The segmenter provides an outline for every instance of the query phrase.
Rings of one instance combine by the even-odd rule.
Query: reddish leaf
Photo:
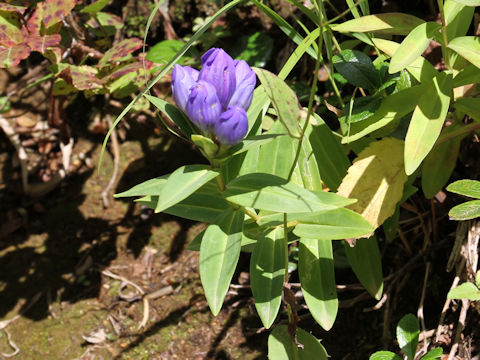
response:
[[[20,14],[23,15],[23,14],[27,8],[26,7],[13,5],[6,3],[0,3],[0,11],[15,12]]]
[[[90,90],[97,89],[102,87],[101,81],[96,77],[96,70],[89,66],[74,66],[72,65],[60,72],[59,77],[65,80],[69,84],[73,86],[79,90]]]
[[[8,48],[0,46],[0,67],[9,67],[17,65],[21,62],[20,61],[28,57],[30,53],[30,48],[23,44],[19,44]]]
[[[27,45],[30,47],[32,51],[37,51],[43,53],[45,53],[46,49],[50,47],[52,47],[58,44],[61,40],[61,36],[58,34],[54,34],[52,35],[43,35],[45,36],[33,35],[29,36],[26,40]]]
[[[23,35],[21,30],[21,26],[18,13],[4,11],[0,11],[0,44],[9,47],[19,44],[23,42]]]
[[[68,15],[76,4],[76,0],[46,0],[43,2],[38,4],[38,7],[41,7],[43,11],[43,17],[42,19],[45,26],[47,28],[51,25],[61,21],[63,16]]]
[[[73,8],[76,4],[76,0],[46,0],[38,4],[34,12],[27,22],[28,31],[32,34],[40,34],[42,22],[45,26],[45,28],[49,28],[50,26],[55,24],[61,22],[63,17],[69,14]]]
[[[131,63],[117,68],[109,75],[103,78],[103,83],[111,82],[123,76],[132,72],[136,72],[139,77],[138,82],[141,84],[145,82],[143,77],[144,71],[144,66],[142,61]],[[145,59],[145,70],[147,71],[151,69],[154,63]]]
[[[122,41],[109,50],[105,53],[103,58],[100,60],[98,65],[101,67],[105,66],[109,62],[118,61],[122,59],[135,51],[143,46],[143,41],[138,38],[129,38],[131,39],[126,39]]]

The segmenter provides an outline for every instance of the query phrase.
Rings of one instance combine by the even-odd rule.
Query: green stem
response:
[[[284,283],[288,283],[288,257],[289,253],[288,248],[288,236],[287,219],[287,215],[288,214],[284,213],[284,240],[285,264],[284,263],[285,268],[284,279]]]
[[[461,136],[466,135],[469,133],[477,130],[480,129],[480,122],[474,122],[472,123],[464,126],[456,130],[444,135],[439,137],[435,144],[435,146],[437,146],[443,143],[451,140],[457,137]]]
[[[443,43],[442,50],[445,62],[447,69],[451,70],[450,58],[448,46],[447,29],[443,4],[443,0],[437,0],[438,5],[440,14],[441,15],[442,29]]]
[[[321,54],[324,34],[323,31],[323,25],[320,25],[320,34],[318,38],[317,55],[317,59],[315,65],[314,76],[309,98],[307,115],[302,130],[295,156],[293,163],[288,176],[288,181],[290,181],[293,174],[300,155],[303,140],[305,132],[309,124],[310,118],[312,114],[313,102],[317,85],[318,79],[318,73],[320,66],[320,59],[323,59]],[[319,23],[322,24],[322,15],[317,3],[317,10],[319,18]],[[317,1],[323,1],[319,0]]]

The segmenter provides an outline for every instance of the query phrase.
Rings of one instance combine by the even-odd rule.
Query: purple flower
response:
[[[255,87],[256,83],[256,74],[244,60],[235,60],[235,65],[236,87],[235,91],[230,101],[229,106],[233,106],[236,105],[240,106],[246,110],[248,109],[251,103],[253,96],[253,91]]]
[[[226,109],[233,94],[236,88],[236,82],[235,65],[233,59],[222,49],[212,48],[202,56],[202,68],[199,74],[199,80],[205,80],[215,86],[217,94],[223,109]]]
[[[214,131],[220,143],[230,145],[234,145],[238,143],[243,139],[246,134],[248,130],[248,120],[247,115],[245,109],[239,106],[229,106],[226,111],[222,113],[219,119],[215,124],[215,128]]]
[[[206,133],[211,133],[222,112],[221,106],[217,94],[213,85],[200,79],[191,89],[186,108],[190,120]]]
[[[252,101],[253,93],[256,83],[256,77],[255,73],[244,60],[233,60],[223,49],[212,48],[202,56],[202,69],[199,71],[187,66],[175,65],[172,75],[172,90],[174,99],[177,105],[201,131],[205,135],[213,139],[215,137],[221,144],[232,145],[241,142],[248,130],[248,119],[246,113]]]
[[[199,71],[188,66],[183,67],[177,64],[175,64],[172,74],[172,90],[174,99],[178,107],[186,114],[186,107],[190,91],[190,90],[195,84],[198,79]]]

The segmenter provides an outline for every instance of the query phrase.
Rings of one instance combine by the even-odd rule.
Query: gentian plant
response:
[[[257,310],[265,327],[270,328],[277,317],[283,297],[292,327],[278,326],[272,334],[279,336],[296,328],[296,300],[290,290],[288,266],[290,245],[295,243],[299,249],[298,270],[306,303],[314,317],[323,328],[330,329],[335,319],[338,307],[334,275],[332,240],[367,236],[373,232],[373,226],[358,213],[345,208],[356,201],[325,190],[324,183],[335,191],[346,172],[348,161],[338,141],[319,116],[301,107],[293,90],[279,77],[263,69],[251,68],[244,60],[234,60],[222,49],[212,48],[201,57],[202,67],[200,71],[187,66],[174,65],[172,76],[172,92],[177,108],[158,97],[145,96],[177,126],[169,127],[172,132],[195,144],[209,161],[211,165],[186,165],[169,174],[145,182],[115,196],[141,196],[138,202],[155,210],[211,224],[190,243],[189,249],[200,251],[199,270],[206,297],[213,314],[219,313],[234,273],[241,251],[251,253],[250,273],[252,290]],[[354,266],[358,266],[358,259],[369,259],[369,254],[378,255],[376,240],[362,239],[366,242],[361,251],[347,250]],[[370,282],[367,289],[377,298],[381,293],[381,269],[380,278]],[[342,170],[335,175],[327,175],[322,179],[321,173],[331,174],[331,164],[341,165]],[[296,335],[300,341],[307,341],[311,335],[300,330]],[[268,112],[275,118],[273,124],[262,121]],[[320,359],[326,359],[326,352],[316,340],[320,349]],[[378,268],[380,264],[373,259],[371,266]],[[258,77],[261,83],[254,91]]]
[[[213,48],[202,56],[202,68],[200,72],[188,66],[183,67],[176,64],[172,74],[172,88],[173,96],[177,105],[201,131],[203,135],[210,137],[225,145],[234,145],[240,142],[245,136],[248,130],[248,121],[246,111],[250,106],[256,81],[256,75],[244,60],[234,60],[222,49]]]

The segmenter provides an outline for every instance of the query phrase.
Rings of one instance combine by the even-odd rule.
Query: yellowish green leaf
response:
[[[439,73],[432,81],[420,98],[412,116],[405,140],[405,170],[408,175],[412,174],[418,167],[433,147],[440,133],[449,108],[450,96],[452,89],[452,78],[451,74]]]
[[[392,138],[385,138],[379,141],[374,142],[360,153],[353,163],[338,190],[338,194],[347,197],[357,199],[357,202],[347,207],[359,213],[376,228],[380,225],[395,212],[397,202],[401,199],[404,185],[407,179],[404,169],[403,153],[404,149],[404,142],[400,140]]]

